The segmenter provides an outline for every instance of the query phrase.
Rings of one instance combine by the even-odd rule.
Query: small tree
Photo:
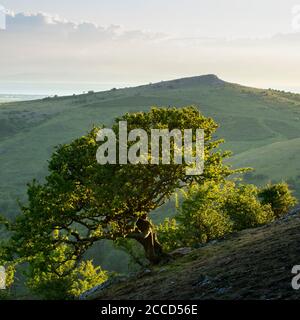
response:
[[[269,184],[265,187],[260,190],[259,195],[263,204],[270,204],[273,211],[277,219],[278,218],[286,214],[291,208],[297,204],[297,199],[293,195],[287,183],[282,182],[277,184]]]
[[[208,182],[202,185],[196,184],[191,187],[185,195],[185,198],[179,211],[179,213],[176,218],[180,223],[182,231],[181,232],[186,245],[192,245],[198,243],[205,243],[214,239],[220,238],[231,231],[232,225],[228,215],[222,211],[222,205],[224,201],[226,192],[224,190],[218,183]]]
[[[222,206],[222,211],[226,213],[229,216],[233,223],[233,231],[239,231],[248,228],[252,228],[271,222],[274,218],[274,214],[271,207],[269,203],[260,203],[258,196],[258,190],[256,186],[252,185],[242,185],[236,186],[230,183],[226,191],[225,200]]]

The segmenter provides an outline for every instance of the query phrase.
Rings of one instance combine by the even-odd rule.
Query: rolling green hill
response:
[[[162,82],[136,87],[82,95],[65,97],[46,98],[41,100],[0,104],[0,210],[10,216],[17,214],[16,199],[25,200],[24,196],[27,182],[34,178],[42,179],[47,171],[47,160],[52,152],[55,145],[69,141],[87,132],[93,124],[105,123],[110,124],[113,118],[127,111],[148,110],[151,105],[168,106],[181,106],[189,104],[198,104],[203,113],[216,119],[220,126],[217,137],[225,137],[226,141],[225,147],[234,151],[235,155],[231,162],[236,166],[251,166],[257,171],[247,176],[249,181],[259,183],[274,180],[289,179],[295,186],[300,180],[300,111],[300,95],[287,93],[271,90],[264,90],[245,87],[225,82],[212,75],[208,75]],[[297,187],[297,194],[300,195],[300,189]]]
[[[288,180],[296,190],[296,194],[300,197],[300,95],[273,90],[265,90],[246,87],[226,82],[213,75],[201,76],[161,82],[132,88],[114,89],[109,91],[64,97],[45,98],[40,100],[6,103],[0,104],[0,212],[13,218],[19,212],[17,200],[26,201],[26,183],[35,178],[42,180],[47,173],[47,162],[55,145],[67,142],[86,133],[95,124],[110,124],[115,117],[129,111],[147,110],[152,106],[181,106],[196,104],[205,115],[213,117],[220,125],[217,136],[226,138],[225,148],[235,152],[231,161],[234,166],[252,166],[256,171],[246,175],[248,182],[263,183],[269,181]],[[101,260],[105,259],[104,267],[109,267],[115,256],[110,257],[106,254]]]

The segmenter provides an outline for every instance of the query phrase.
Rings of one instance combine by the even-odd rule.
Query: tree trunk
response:
[[[146,258],[150,261],[151,264],[157,264],[161,262],[166,256],[163,252],[162,247],[156,238],[156,235],[151,231],[147,238],[138,238],[136,239],[143,247],[145,251]]]
[[[157,264],[161,262],[169,256],[163,252],[161,244],[158,241],[156,234],[153,230],[152,224],[149,220],[140,218],[136,223],[137,227],[135,231],[131,234],[127,236],[138,241],[143,247],[145,251],[146,258],[149,260],[152,265]]]

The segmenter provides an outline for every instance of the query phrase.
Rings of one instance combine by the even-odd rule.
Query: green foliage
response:
[[[184,245],[184,239],[182,238],[181,229],[177,222],[175,218],[166,218],[163,223],[162,223],[155,227],[158,234],[159,241],[160,241],[165,251],[168,252]]]
[[[265,187],[260,190],[259,195],[263,204],[270,204],[273,211],[276,217],[277,218],[281,217],[287,213],[297,202],[297,199],[293,195],[287,183],[281,183],[275,184],[269,184]]]
[[[237,184],[232,181],[227,181],[223,183],[208,182],[202,185],[198,184],[193,184],[185,194],[185,198],[175,217],[170,220],[168,219],[157,227],[159,238],[164,248],[169,251],[181,246],[192,246],[212,240],[221,238],[234,231],[238,231],[263,225],[272,221],[280,216],[278,212],[282,215],[287,213],[290,207],[295,204],[295,198],[292,197],[291,192],[286,184],[281,184],[272,186],[268,186],[260,191],[256,186],[252,185]]]
[[[197,129],[201,128],[205,130],[205,169],[202,176],[187,176],[185,171],[188,164],[152,165],[99,165],[96,161],[96,152],[99,144],[96,140],[97,128],[93,129],[89,134],[78,139],[69,144],[59,146],[50,161],[49,166],[50,175],[46,177],[46,181],[43,185],[33,181],[28,187],[29,204],[22,208],[22,215],[18,216],[14,225],[13,239],[15,248],[20,256],[30,256],[45,251],[52,252],[58,245],[65,244],[73,255],[79,257],[96,241],[103,239],[115,240],[130,235],[135,229],[135,224],[140,217],[159,207],[166,202],[175,190],[188,185],[194,181],[211,180],[220,181],[232,173],[229,167],[222,164],[223,158],[229,155],[215,150],[222,141],[211,141],[213,132],[217,129],[217,125],[211,118],[206,118],[194,107],[188,107],[180,109],[170,108],[163,109],[153,108],[147,113],[142,112],[124,115],[116,120],[112,128],[117,134],[119,121],[123,120],[128,122],[128,131],[137,128],[142,128],[149,133],[152,128],[185,129]],[[51,237],[54,229],[60,230],[57,238]]]
[[[11,300],[15,298],[15,294],[12,289],[12,284],[13,286],[16,270],[16,264],[14,263],[6,263],[6,262],[2,260],[2,262],[0,259],[0,266],[4,266],[5,268],[5,289],[0,289],[0,300]]]
[[[100,267],[94,267],[92,261],[82,261],[77,264],[76,259],[72,260],[66,260],[66,246],[61,246],[51,253],[51,257],[45,257],[42,252],[30,259],[30,266],[27,272],[27,284],[31,291],[40,297],[47,299],[61,300],[70,299],[77,297],[82,293],[106,281],[108,277],[107,272],[103,271]]]
[[[247,228],[251,228],[268,223],[274,219],[274,215],[269,204],[263,204],[259,202],[258,195],[258,189],[253,185],[241,185],[237,187],[232,184],[227,188],[224,203],[222,207],[223,212],[225,212],[229,216],[233,223],[233,230],[238,231]]]
[[[228,187],[228,183],[223,187],[215,183],[208,182],[203,185],[194,185],[189,189],[183,202],[177,218],[180,223],[184,237],[185,245],[192,245],[196,243],[204,243],[211,240],[220,238],[232,231],[232,224],[227,214],[222,209],[224,198]]]
[[[0,290],[0,300],[5,299],[11,299],[15,296],[14,295],[12,291],[12,285],[13,285],[16,272],[16,267],[20,261],[17,259],[14,261],[11,256],[11,253],[9,249],[9,240],[7,239],[1,239],[0,242],[0,266],[5,268],[5,289]],[[10,224],[8,220],[2,216],[0,214],[0,231],[6,230],[6,232],[10,225]]]

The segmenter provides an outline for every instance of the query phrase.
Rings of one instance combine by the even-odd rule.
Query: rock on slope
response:
[[[293,265],[300,265],[300,215],[298,210],[285,218],[255,229],[250,229],[232,235],[226,239],[194,250],[189,254],[166,265],[157,267],[143,276],[129,279],[113,285],[90,298],[95,299],[157,299],[161,300],[169,299],[300,299],[300,291],[292,290],[291,281],[294,276],[291,272]]]

